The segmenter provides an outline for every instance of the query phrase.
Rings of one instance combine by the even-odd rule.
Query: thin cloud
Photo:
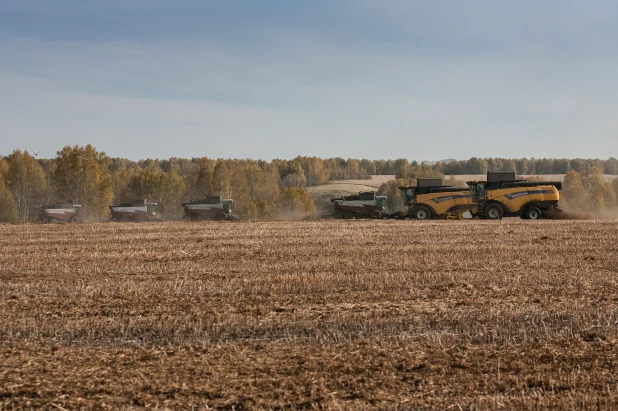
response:
[[[44,145],[49,155],[66,144],[92,144],[112,155],[134,158],[182,156],[285,158],[300,154],[343,157],[440,159],[478,156],[531,157],[603,157],[618,145],[614,131],[618,125],[614,115],[618,106],[617,54],[604,43],[613,14],[610,7],[579,15],[577,5],[571,3],[543,25],[542,17],[552,8],[546,4],[538,10],[540,17],[512,4],[471,2],[468,8],[459,6],[443,10],[447,2],[361,2],[332,2],[332,16],[324,16],[324,3],[319,3],[304,21],[293,7],[282,10],[282,15],[300,23],[294,28],[266,19],[244,25],[242,20],[234,21],[229,28],[204,36],[166,27],[176,35],[142,41],[148,30],[133,38],[128,32],[111,40],[101,40],[99,35],[72,40],[13,35],[0,45],[0,54],[10,57],[0,60],[0,86],[12,99],[0,102],[1,134],[0,153],[21,147],[22,142]],[[135,10],[125,11],[126,15],[111,15],[95,3],[94,9],[80,8],[69,18],[135,18]],[[157,8],[144,12],[148,27],[166,12],[183,13],[161,1]],[[342,28],[321,28],[334,18],[341,18]],[[535,43],[534,36],[544,30],[552,35]],[[587,37],[577,40],[592,22],[596,24]],[[552,45],[551,37],[560,35],[564,45]],[[575,18],[571,28],[562,23]],[[423,18],[424,24],[409,24]],[[503,21],[512,12],[512,21]],[[238,29],[237,38],[229,33]],[[229,10],[216,11],[224,16]]]

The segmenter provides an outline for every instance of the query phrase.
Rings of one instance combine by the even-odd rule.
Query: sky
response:
[[[479,157],[519,157],[605,158],[618,156],[618,2],[614,0],[90,0],[0,0],[0,156],[20,148],[50,159],[65,145],[92,145],[111,156],[133,159],[183,157],[286,159],[299,155],[325,157],[427,160]]]

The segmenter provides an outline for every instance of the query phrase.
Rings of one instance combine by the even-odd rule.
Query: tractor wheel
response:
[[[427,220],[432,218],[432,216],[431,212],[428,207],[421,205],[415,208],[413,212],[413,216],[415,219],[422,220]]]
[[[501,206],[493,203],[486,206],[484,212],[484,217],[487,219],[494,220],[501,219],[503,216],[503,210]]]
[[[375,209],[373,210],[371,210],[369,214],[369,217],[373,219],[378,219],[382,217],[382,213],[379,210]]]
[[[70,216],[69,222],[72,223],[77,223],[78,221],[77,217],[76,216],[72,216],[71,218]]]
[[[143,215],[140,219],[140,221],[145,222],[150,222],[152,220],[150,215]]]
[[[522,216],[525,219],[536,220],[541,218],[541,211],[538,207],[534,206],[531,206],[527,208]]]
[[[216,216],[216,218],[218,221],[222,221],[227,220],[228,217],[226,213],[222,212],[219,212]]]
[[[52,224],[54,224],[58,223],[58,220],[56,218],[52,218],[48,221]]]

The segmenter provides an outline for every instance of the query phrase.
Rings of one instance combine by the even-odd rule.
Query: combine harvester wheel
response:
[[[535,220],[540,219],[542,215],[541,211],[538,207],[534,206],[529,206],[525,211],[523,215],[523,219]]]
[[[488,219],[494,220],[501,219],[503,215],[503,211],[501,206],[497,204],[489,204],[485,207],[484,214],[485,218]]]
[[[420,205],[421,206],[417,206],[414,210],[414,218],[418,219],[419,220],[425,220],[430,219],[432,218],[432,214],[430,210],[426,206]]]

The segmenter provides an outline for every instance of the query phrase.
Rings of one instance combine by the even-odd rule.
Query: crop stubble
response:
[[[617,406],[618,379],[615,370],[618,352],[617,223],[604,221],[525,221],[506,219],[500,222],[332,221],[212,223],[103,224],[0,226],[0,359],[0,404],[6,407],[126,407],[319,408],[459,407],[463,409]]]

